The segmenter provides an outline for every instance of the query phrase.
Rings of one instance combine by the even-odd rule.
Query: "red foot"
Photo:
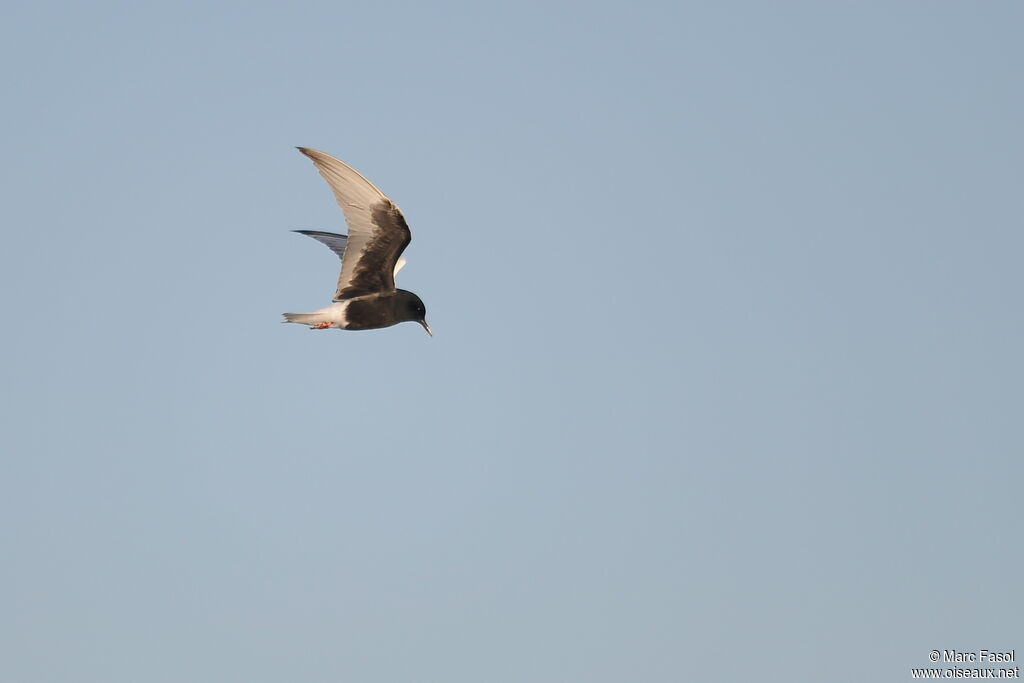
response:
[[[322,322],[312,326],[311,329],[326,329],[331,327],[331,323],[329,322]]]

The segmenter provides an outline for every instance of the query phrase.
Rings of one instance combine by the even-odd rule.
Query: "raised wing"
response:
[[[341,259],[343,259],[348,241],[348,237],[345,235],[321,231],[305,230],[295,230],[294,232],[308,236],[324,244]],[[407,262],[404,257],[400,257],[396,263],[393,274],[397,277],[398,273]]]
[[[304,230],[295,230],[294,232],[312,237],[314,239],[324,244],[341,259],[343,259],[348,241],[348,237],[345,235],[320,231]]]
[[[300,147],[300,151],[312,160],[333,191],[345,215],[349,230],[346,243],[341,250],[342,266],[334,301],[348,299],[367,294],[395,291],[394,275],[397,271],[401,254],[411,240],[411,233],[399,208],[373,184],[354,169],[332,156],[316,150]],[[344,236],[308,231],[299,231],[327,244],[334,252],[339,252],[323,237],[329,235],[335,238]]]

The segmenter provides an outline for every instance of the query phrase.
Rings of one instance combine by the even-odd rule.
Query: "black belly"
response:
[[[374,297],[360,299],[351,301],[345,311],[346,322],[345,329],[354,330],[377,329],[392,326],[401,321],[395,311],[393,295],[388,294]]]

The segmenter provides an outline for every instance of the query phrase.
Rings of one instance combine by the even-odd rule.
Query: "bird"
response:
[[[294,230],[324,244],[341,259],[341,269],[332,305],[309,313],[283,313],[284,322],[308,325],[313,330],[331,329],[362,330],[385,328],[407,321],[418,322],[432,337],[432,331],[425,318],[426,312],[424,302],[414,292],[396,288],[395,277],[406,261],[401,255],[412,239],[409,227],[399,207],[379,189],[351,166],[328,154],[311,148],[297,147],[299,151],[310,159],[331,188],[344,214],[349,230],[348,235],[312,230]]]

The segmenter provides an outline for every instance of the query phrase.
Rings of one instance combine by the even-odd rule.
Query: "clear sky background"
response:
[[[1024,649],[1022,567],[1024,144],[1024,9],[1019,2],[513,2],[15,3],[2,10],[2,305],[0,678],[4,683],[375,682],[499,683],[906,680],[932,649]],[[289,229],[345,229],[329,188],[294,145],[318,147],[354,165],[401,205],[415,234],[399,284],[423,296],[435,338],[413,323],[361,334],[280,325],[279,314],[329,304],[339,265],[329,250]]]

